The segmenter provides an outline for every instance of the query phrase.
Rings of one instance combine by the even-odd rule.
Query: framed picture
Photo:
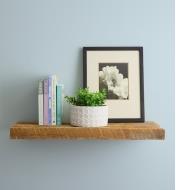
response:
[[[100,91],[104,89],[106,90],[107,94],[106,104],[108,105],[109,113],[109,122],[144,122],[144,97],[143,74],[143,47],[83,47],[83,86],[88,88],[92,91]]]

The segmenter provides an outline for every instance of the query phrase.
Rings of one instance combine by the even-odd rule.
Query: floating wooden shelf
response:
[[[10,129],[10,138],[13,139],[102,139],[125,140],[163,140],[165,137],[165,130],[159,127],[159,125],[153,122],[146,122],[144,123],[112,123],[105,127],[95,127],[97,128],[89,127],[74,127],[70,125],[52,126],[40,126],[36,124],[22,123],[17,123],[13,125]]]

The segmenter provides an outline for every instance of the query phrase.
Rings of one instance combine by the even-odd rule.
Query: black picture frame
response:
[[[87,82],[87,52],[104,51],[138,51],[139,53],[139,76],[140,74],[139,79],[140,97],[139,95],[140,101],[140,113],[139,117],[135,118],[134,117],[132,118],[129,117],[125,118],[109,118],[108,121],[110,123],[116,123],[139,122],[143,122],[145,121],[144,104],[144,81],[143,64],[143,47],[139,46],[134,46],[136,47],[83,47],[83,87],[85,88],[89,87],[87,84],[88,80]]]

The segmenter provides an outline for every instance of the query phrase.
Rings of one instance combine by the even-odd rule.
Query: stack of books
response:
[[[39,81],[38,94],[38,124],[41,125],[50,125],[48,126],[54,125],[58,125],[58,126],[62,124],[63,103],[63,86],[62,84],[58,84],[56,75],[50,75],[52,76],[48,76],[46,79],[42,80]]]

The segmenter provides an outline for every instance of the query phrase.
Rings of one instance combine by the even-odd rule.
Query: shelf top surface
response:
[[[108,128],[115,129],[124,128],[124,129],[128,128],[132,129],[133,128],[144,128],[142,129],[148,128],[146,129],[151,128],[160,128],[160,127],[157,123],[149,121],[148,122],[140,123],[110,123],[106,126],[102,127],[76,127],[69,124],[63,124],[59,126],[45,125],[39,125],[36,123],[19,122],[15,123],[12,127],[12,128],[15,127],[21,128],[28,127],[32,127],[49,128],[56,128],[58,129],[63,128],[80,129],[80,128],[83,129],[91,128],[89,129],[98,128],[102,128],[106,129]]]

